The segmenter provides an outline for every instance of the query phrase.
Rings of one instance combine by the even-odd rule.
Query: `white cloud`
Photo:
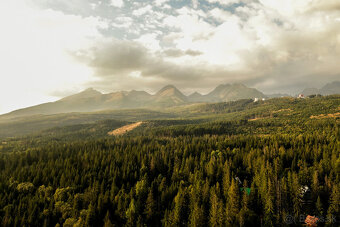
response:
[[[59,87],[81,86],[84,81],[91,79],[92,69],[86,66],[82,65],[69,55],[69,51],[74,51],[80,48],[86,48],[96,39],[102,37],[98,30],[99,27],[104,28],[107,24],[93,17],[84,18],[79,16],[68,15],[54,10],[42,10],[34,8],[22,1],[12,0],[14,1],[4,2],[0,3],[0,26],[2,30],[0,46],[0,60],[2,67],[0,67],[0,74],[6,78],[1,80],[0,87],[0,95],[1,103],[6,104],[7,108],[1,111],[8,111],[12,109],[34,104],[43,101],[52,100],[55,98],[47,96],[50,92]],[[12,99],[6,99],[9,95]]]
[[[149,33],[151,34],[145,34],[140,37],[137,39],[134,40],[138,42],[153,52],[161,50],[159,38],[158,40],[158,34],[154,33]]]
[[[135,16],[141,16],[149,12],[151,12],[152,7],[151,5],[147,5],[147,6],[134,10],[133,10],[132,14]]]
[[[163,21],[163,25],[169,27],[173,29],[179,29],[182,33],[181,37],[185,37],[192,40],[193,39],[200,39],[205,37],[209,35],[209,33],[213,30],[213,26],[208,23],[202,19],[199,15],[200,13],[196,11],[189,11],[186,9],[182,9],[178,11],[179,15],[177,16],[167,16]]]
[[[112,6],[120,8],[124,6],[124,1],[122,0],[111,0],[110,3]]]
[[[51,9],[47,10],[35,9],[19,0],[0,2],[0,24],[1,28],[0,59],[2,64],[0,75],[6,78],[0,85],[0,99],[13,90],[20,91],[20,96],[25,97],[21,103],[33,104],[29,100],[41,101],[41,94],[51,90],[75,90],[76,84],[91,83],[93,70],[97,77],[104,78],[103,86],[110,87],[112,82],[117,89],[136,89],[139,85],[154,86],[177,80],[183,82],[182,86],[208,86],[224,82],[248,82],[261,88],[270,85],[273,90],[284,86],[289,88],[295,83],[319,83],[326,79],[335,79],[340,69],[338,62],[340,54],[340,32],[339,28],[340,4],[338,0],[206,0],[211,3],[219,3],[208,5],[196,0],[189,1],[186,6],[179,9],[169,7],[170,0],[157,0],[150,4],[130,1],[128,7],[111,14],[103,13],[102,17],[109,18],[109,23],[98,18],[84,15],[89,11],[79,9],[80,16],[70,14],[69,8],[77,8],[83,4],[81,0],[77,0],[76,7],[72,4],[66,7],[65,13]],[[85,52],[78,52],[78,56],[87,57],[83,54],[94,52],[99,60],[102,55],[108,56],[94,67],[90,64],[81,65],[66,53],[76,53],[79,48]],[[107,44],[101,46],[102,35],[98,32],[98,28],[106,28],[107,24],[117,29],[105,31]],[[13,101],[0,100],[3,107],[11,103],[20,106],[20,97]],[[114,1],[117,7],[124,7],[124,1]],[[101,13],[102,7],[96,7],[90,13]],[[227,9],[232,3],[245,3],[233,6],[233,11]],[[208,83],[199,83],[197,78],[203,78]],[[116,40],[111,46],[108,40],[112,38]],[[131,79],[136,79],[139,84],[131,83]],[[108,6],[106,10],[118,11]],[[96,51],[92,50],[100,47],[104,50]],[[119,41],[116,37],[125,37]],[[104,69],[100,64],[108,65]]]
[[[261,0],[260,3],[251,3],[237,7],[234,14],[216,7],[208,12],[209,17],[213,17],[222,24],[215,26],[211,25],[204,26],[206,22],[196,15],[188,13],[177,16],[168,16],[163,23],[180,31],[172,33],[172,42],[178,49],[183,50],[189,48],[204,53],[192,61],[200,61],[215,65],[225,66],[230,70],[243,71],[248,72],[248,79],[261,81],[262,79],[276,81],[276,86],[280,86],[280,77],[287,73],[291,75],[290,83],[294,83],[295,77],[305,78],[309,76],[314,79],[315,83],[320,83],[321,79],[316,79],[315,75],[329,75],[328,78],[334,78],[334,72],[340,71],[335,63],[339,55],[339,43],[340,31],[337,22],[340,12],[333,0],[323,1],[307,1],[279,0],[275,1]],[[317,11],[315,6],[320,4],[324,7],[320,6]],[[225,4],[235,1],[224,1]],[[327,12],[319,11],[327,8]]]
[[[173,40],[173,44],[179,49],[183,51],[190,49],[201,52],[202,54],[190,60],[197,62],[204,62],[213,65],[217,65],[225,67],[234,67],[234,65],[240,62],[237,52],[245,48],[249,48],[250,45],[247,36],[243,34],[240,25],[240,20],[235,16],[233,16],[221,10],[214,10],[213,12],[215,17],[225,20],[220,26],[214,26],[206,22],[203,18],[206,18],[204,13],[201,18],[199,13],[193,13],[190,11],[185,12],[183,9],[181,15],[175,16],[170,16],[165,19],[164,22],[167,26],[179,29],[179,31]]]
[[[132,25],[133,21],[134,20],[130,17],[122,16],[123,17],[118,17],[114,19],[114,21],[110,24],[114,27],[119,28],[128,28]]]
[[[171,1],[169,0],[156,0],[155,3],[155,5],[159,7],[160,6],[165,6],[167,2]]]
[[[214,18],[220,22],[222,22],[228,20],[232,15],[231,13],[222,9],[216,8],[213,9],[209,11],[209,16],[213,17]]]
[[[340,1],[336,0],[316,0],[311,3],[314,3],[310,6],[311,10],[318,11],[340,11]]]
[[[236,3],[242,2],[242,0],[206,0],[210,3],[218,3],[222,5],[228,5]]]
[[[192,0],[193,9],[194,7],[196,9],[197,8],[199,4],[198,0]]]
[[[133,71],[127,75],[131,76],[129,77],[136,78],[141,78],[141,71]]]

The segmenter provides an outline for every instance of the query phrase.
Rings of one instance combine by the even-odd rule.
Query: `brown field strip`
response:
[[[137,122],[132,124],[126,125],[124,126],[109,132],[108,131],[108,135],[112,135],[116,136],[118,135],[122,135],[136,128],[142,124],[144,123],[142,122]]]
[[[316,119],[329,118],[333,118],[340,117],[340,112],[336,112],[338,113],[330,114],[323,114],[315,116],[314,117],[313,115],[309,117],[312,119]]]

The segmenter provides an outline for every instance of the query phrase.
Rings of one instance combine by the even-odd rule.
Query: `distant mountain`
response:
[[[92,88],[89,88],[77,94],[71,95],[64,98],[59,101],[72,101],[70,100],[76,101],[80,101],[80,100],[89,98],[98,97],[102,95],[103,94],[98,91],[97,91]]]
[[[265,95],[261,92],[253,88],[249,88],[242,84],[232,84],[234,85],[228,84],[224,84],[226,85],[220,85],[217,87],[211,92],[205,96],[205,99],[209,101],[210,102],[232,101],[241,99],[254,98],[266,98],[266,95]]]
[[[303,90],[301,94],[303,94],[305,96],[320,94],[321,94],[320,90],[316,88],[307,88]]]
[[[179,91],[176,87],[172,85],[168,85],[163,88],[156,93],[155,96],[154,100],[155,104],[157,104],[161,106],[172,106],[186,103],[187,101],[187,97]]]
[[[322,95],[329,95],[336,94],[340,94],[340,81],[335,81],[331,83],[329,83],[327,84],[320,89]]]
[[[197,92],[196,92],[192,93],[192,94],[188,96],[188,101],[191,102],[200,102],[204,101],[204,96],[201,94]]]
[[[196,92],[188,96],[185,95],[173,85],[166,86],[159,90],[156,94],[152,95],[144,91],[138,91],[134,90],[130,91],[122,91],[104,94],[91,88],[85,90],[81,92],[61,99],[55,102],[46,103],[14,111],[10,113],[0,116],[0,119],[8,119],[33,115],[44,114],[42,115],[75,112],[90,112],[111,109],[161,108],[175,106],[191,103],[208,102],[221,102],[232,101],[240,99],[258,98],[262,98],[266,97],[263,93],[253,88],[249,88],[242,84],[223,84],[225,85],[220,85],[207,95],[202,95]]]
[[[16,110],[8,114],[2,115],[2,117],[11,117],[9,118],[17,117],[21,117],[30,115],[47,114],[69,113],[70,112],[88,112],[97,110],[102,100],[102,94],[94,89],[90,88],[77,94],[65,97],[55,102],[51,102],[38,105],[22,109]]]
[[[324,86],[320,89],[316,88],[307,88],[305,89],[300,93],[306,96],[313,95],[317,94],[326,95],[340,94],[340,81],[335,81],[330,83],[329,83]]]

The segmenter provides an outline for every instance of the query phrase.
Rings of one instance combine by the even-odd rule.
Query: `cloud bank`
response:
[[[203,93],[222,83],[244,83],[268,93],[281,92],[295,94],[306,87],[319,87],[331,81],[340,80],[340,2],[336,0],[224,0],[180,1],[168,0],[146,1],[114,0],[101,1],[85,0],[68,1],[36,0],[13,0],[0,3],[0,24],[3,30],[0,59],[4,66],[0,71],[4,82],[1,84],[2,97],[13,90],[21,94],[15,100],[1,101],[4,110],[52,99],[51,95],[57,96],[90,87],[94,87],[102,91],[127,90],[135,89],[153,92],[167,84],[173,84],[188,92],[196,90]],[[22,98],[25,94],[31,94],[30,98]],[[9,103],[15,103],[11,108]]]
[[[132,37],[118,40],[114,38],[108,39],[104,42],[98,42],[95,48],[84,50],[84,55],[92,57],[86,60],[86,64],[95,70],[96,80],[94,84],[105,90],[120,89],[142,89],[149,88],[154,89],[161,84],[171,83],[183,88],[206,90],[220,83],[242,82],[250,86],[254,86],[267,92],[286,92],[295,93],[305,87],[312,86],[320,86],[327,82],[340,79],[340,67],[338,63],[340,56],[340,17],[339,2],[331,0],[320,1],[310,0],[285,0],[271,1],[267,0],[251,1],[225,0],[207,0],[204,5],[193,1],[192,5],[177,6],[173,5],[169,8],[164,9],[165,0],[162,4],[138,4],[138,9],[127,11],[122,16],[131,19],[131,25],[124,32]],[[142,22],[137,21],[143,16]],[[128,29],[134,27],[134,32]]]

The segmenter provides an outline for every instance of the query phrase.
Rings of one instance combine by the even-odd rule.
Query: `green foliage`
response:
[[[309,118],[323,114],[337,113],[339,106],[339,96],[329,96],[303,100],[291,99],[278,99],[255,103],[243,100],[238,102],[219,104],[211,104],[198,119],[193,109],[186,109],[187,114],[195,117],[172,120],[152,120],[134,131],[120,137],[108,137],[104,132],[121,123],[113,122],[51,129],[44,134],[1,140],[0,157],[0,226],[190,226],[281,226],[288,214],[299,220],[299,215],[319,215],[339,220],[339,166],[340,160],[339,121],[336,117],[322,118]],[[93,139],[89,137],[92,127],[97,129]],[[209,113],[209,108],[213,108],[215,113]],[[278,111],[289,108],[293,111]]]

